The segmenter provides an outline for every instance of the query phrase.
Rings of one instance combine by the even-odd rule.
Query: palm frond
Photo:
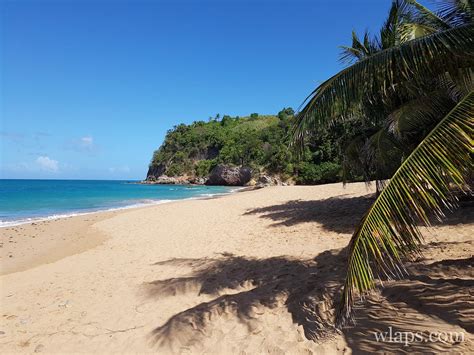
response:
[[[469,23],[472,23],[474,19],[474,0],[446,0],[437,3],[438,12],[444,21],[449,23],[453,26],[458,26]]]
[[[382,26],[380,33],[380,47],[383,49],[387,49],[392,47],[398,44],[399,28],[407,14],[408,6],[405,0],[392,0],[391,7],[388,16],[386,20]]]
[[[431,129],[438,122],[454,107],[456,103],[448,94],[445,90],[440,89],[432,92],[427,95],[418,97],[404,104],[390,114],[387,118],[387,125],[388,131],[393,133],[396,137],[400,138],[409,135],[418,133],[427,128]]]
[[[304,107],[297,115],[292,133],[295,141],[301,144],[306,131],[317,123],[326,123],[335,116],[350,113],[351,109],[358,105],[363,97],[369,100],[380,100],[394,93],[397,88],[399,92],[402,85],[407,86],[408,82],[415,89],[421,78],[432,77],[446,73],[456,73],[462,68],[474,68],[474,25],[467,25],[420,38],[377,53],[348,67],[324,82],[313,91],[303,102]]]
[[[402,144],[395,135],[394,135],[384,127],[371,136],[364,147],[363,152],[367,160],[374,171],[375,179],[380,180],[389,178],[399,166],[404,153]]]
[[[419,19],[425,23],[429,23],[433,27],[435,27],[442,30],[446,30],[451,28],[452,26],[446,19],[422,5],[418,1],[414,0],[405,0],[406,3],[409,4],[415,8]]]
[[[377,46],[377,43],[372,40],[368,31],[365,31],[363,40],[361,41],[357,35],[355,31],[352,31],[352,42],[351,46],[340,46],[341,50],[341,53],[339,57],[340,62],[347,64],[351,64],[359,60],[366,58],[380,50]]]
[[[424,24],[411,22],[409,23],[405,23],[399,26],[399,31],[400,43],[406,42],[425,36],[435,33],[437,31],[434,27]]]
[[[452,193],[453,186],[465,191],[464,178],[473,167],[471,156],[473,148],[474,114],[474,91],[472,91],[442,119],[400,166],[363,218],[353,235],[349,245],[347,274],[337,318],[338,324],[342,325],[351,319],[356,290],[361,296],[375,287],[375,275],[391,278],[401,276],[405,271],[402,262],[404,258],[414,255],[418,251],[422,236],[417,226],[418,221],[429,226],[432,217],[439,219],[444,218],[443,210],[455,208],[456,200]]]
[[[367,138],[365,134],[360,134],[350,138],[351,139],[346,146],[343,153],[342,166],[342,178],[344,184],[350,180],[354,176],[361,175],[366,182],[370,181],[371,176],[370,175],[371,171],[369,163],[365,157],[363,153],[364,148],[367,142]]]
[[[345,46],[340,46],[338,47],[342,50],[339,56],[339,60],[341,63],[345,63],[350,64],[364,57],[364,53],[359,49],[353,47]]]

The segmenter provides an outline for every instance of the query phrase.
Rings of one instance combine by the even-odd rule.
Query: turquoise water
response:
[[[132,181],[55,180],[54,180],[0,180],[0,226],[6,226],[26,222],[37,219],[52,218],[67,216],[83,213],[160,203],[175,200],[201,197],[232,192],[235,188],[220,186],[155,185],[147,185],[137,184]]]

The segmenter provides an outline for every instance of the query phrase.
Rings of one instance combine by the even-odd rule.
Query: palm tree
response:
[[[389,112],[386,103],[378,103],[362,100],[361,106],[352,113],[362,125],[359,129],[347,134],[344,140],[344,145],[342,165],[344,182],[351,180],[352,175],[362,175],[367,182],[376,179],[377,195],[383,180],[392,175],[398,166],[396,156],[400,156],[403,152],[403,145],[398,144],[395,140],[392,133],[387,131],[384,122]],[[370,34],[366,31],[361,41],[354,30],[352,34],[352,46],[341,46],[342,51],[339,60],[344,63],[354,63],[365,59],[386,49],[396,46],[399,42],[403,19],[409,15],[407,5],[402,1],[393,1],[387,19],[383,25],[378,36],[371,38]],[[388,157],[394,156],[395,160]]]
[[[351,238],[349,246],[347,275],[344,287],[342,305],[339,310],[339,321],[343,323],[351,317],[351,308],[354,301],[354,288],[363,293],[375,287],[373,268],[380,275],[389,278],[402,276],[405,271],[402,260],[418,252],[422,237],[417,225],[418,221],[430,226],[430,217],[434,217],[441,221],[444,216],[443,209],[453,209],[456,205],[456,197],[453,192],[453,186],[466,191],[465,178],[472,169],[471,155],[473,148],[472,136],[474,125],[474,89],[433,129],[404,161],[367,212]]]
[[[375,287],[375,276],[391,278],[404,274],[403,260],[418,253],[422,237],[417,225],[420,221],[428,226],[432,218],[443,219],[443,210],[455,208],[456,202],[452,187],[466,191],[465,177],[472,171],[474,112],[474,94],[472,82],[474,63],[474,0],[452,0],[445,3],[434,13],[413,0],[397,1],[393,2],[390,14],[378,41],[371,40],[367,34],[362,42],[354,36],[352,49],[344,48],[346,60],[352,52],[356,62],[329,79],[315,89],[305,101],[305,105],[296,118],[293,134],[296,142],[302,145],[305,135],[316,127],[337,120],[371,120],[373,113],[382,126],[371,142],[383,142],[387,136],[402,144],[406,149],[400,151],[398,168],[361,221],[354,233],[349,245],[347,273],[337,321],[341,326],[351,319],[352,306],[357,292],[362,296]],[[388,157],[378,156],[382,163]]]
[[[412,93],[408,92],[404,93],[399,88],[397,96],[388,96],[383,103],[369,98],[363,98],[358,108],[352,110],[352,114],[361,127],[346,134],[343,140],[343,176],[344,182],[351,180],[355,176],[362,176],[367,182],[375,179],[378,195],[383,185],[383,180],[391,177],[401,163],[402,159],[410,153],[427,133],[456,103],[460,99],[451,100],[446,89],[440,91],[440,83],[435,81],[431,77],[427,77],[423,86],[425,91],[421,98],[419,92]],[[436,14],[423,7],[414,1],[398,1],[393,1],[387,18],[378,35],[372,38],[366,30],[363,41],[359,39],[356,33],[352,31],[352,47],[342,46],[341,61],[352,63],[365,59],[375,54],[426,34],[434,33],[437,28],[449,28],[449,24],[444,23]],[[409,113],[411,109],[417,112],[428,113],[420,126],[420,116],[410,131],[397,128],[398,118],[402,123],[406,121],[400,113]],[[387,117],[391,118],[393,124],[387,125]],[[440,98],[444,105],[440,107],[437,103]],[[437,106],[437,110],[429,110],[433,105]]]

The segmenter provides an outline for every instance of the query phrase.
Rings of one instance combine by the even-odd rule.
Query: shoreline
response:
[[[21,219],[9,221],[0,221],[0,229],[19,226],[27,224],[36,223],[47,221],[52,221],[60,219],[82,216],[98,213],[104,213],[139,208],[148,207],[179,201],[183,201],[197,199],[215,198],[216,197],[223,196],[235,193],[255,189],[252,187],[244,187],[237,187],[229,192],[210,194],[205,194],[198,196],[176,199],[150,200],[150,202],[136,203],[119,207],[114,207],[95,210],[76,211],[72,211],[68,213],[36,217],[28,217]]]
[[[118,214],[133,211],[188,201],[208,200],[221,198],[237,193],[255,190],[251,187],[240,187],[226,193],[219,193],[172,200],[160,200],[159,202],[140,205],[134,205],[111,209],[87,212],[68,215],[47,217],[12,225],[0,226],[0,261],[1,265],[0,276],[24,271],[45,264],[51,263],[76,254],[81,253],[98,246],[105,242],[109,237],[97,231],[88,231],[98,222],[109,219]],[[9,243],[32,244],[31,249],[35,251],[34,253],[18,255],[17,251],[9,252],[6,247]],[[48,241],[36,239],[37,233],[48,229],[51,225],[56,225],[56,233],[52,233]],[[33,240],[22,239],[12,240],[12,234],[26,236],[30,236]],[[22,244],[19,249],[24,250],[30,247]],[[12,266],[8,260],[12,258],[16,258]]]

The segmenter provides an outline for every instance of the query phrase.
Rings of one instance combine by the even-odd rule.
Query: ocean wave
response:
[[[227,192],[215,193],[203,193],[196,196],[180,199],[164,199],[158,200],[148,199],[144,199],[129,201],[122,201],[122,203],[127,203],[126,205],[114,207],[93,209],[85,211],[73,211],[65,213],[53,214],[45,216],[32,217],[28,217],[11,220],[0,220],[0,228],[16,226],[31,223],[47,221],[86,215],[94,213],[110,212],[120,210],[130,209],[144,207],[178,201],[193,200],[226,195],[240,190],[240,187],[235,189],[232,189]]]
[[[14,220],[0,220],[0,228],[6,227],[10,227],[25,224],[67,218],[92,214],[94,213],[111,212],[121,210],[143,207],[162,204],[178,200],[153,200],[145,199],[143,200],[134,201],[134,203],[124,206],[107,208],[95,209],[82,212],[70,212],[61,214],[54,214],[46,216],[21,218]]]

